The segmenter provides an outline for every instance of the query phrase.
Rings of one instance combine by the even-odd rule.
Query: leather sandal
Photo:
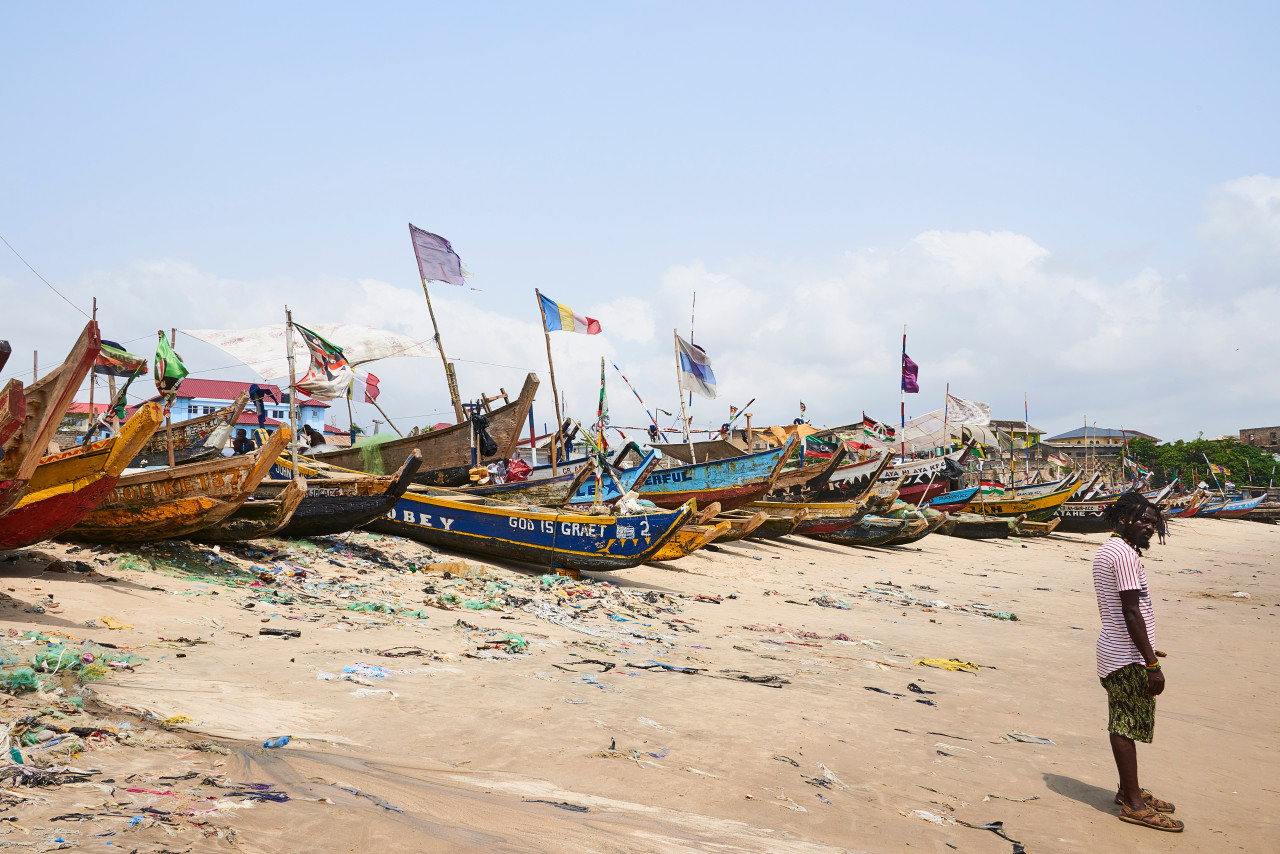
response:
[[[1141,789],[1140,793],[1147,807],[1162,813],[1174,813],[1176,809],[1175,805],[1161,799],[1157,798],[1145,789]],[[1121,792],[1117,791],[1116,797],[1114,803],[1117,805],[1123,805]]]
[[[1139,825],[1166,832],[1182,832],[1184,828],[1184,823],[1149,807],[1139,810],[1134,810],[1122,802],[1120,820],[1125,822]]]

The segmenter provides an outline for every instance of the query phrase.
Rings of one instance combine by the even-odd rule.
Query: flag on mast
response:
[[[369,372],[365,381],[364,402],[369,403],[375,403],[380,392],[379,385],[379,378]]]
[[[439,281],[458,286],[464,286],[465,280],[461,260],[447,239],[419,228],[410,223],[409,229],[422,281]]]
[[[146,371],[146,362],[145,358],[134,355],[124,350],[118,343],[104,339],[93,369],[93,374],[121,377],[132,377],[136,372]]]
[[[157,389],[160,394],[172,400],[180,383],[189,373],[183,364],[180,357],[173,349],[163,331],[159,331],[157,348],[154,364],[154,378]]]
[[[682,387],[707,399],[716,399],[716,380],[709,357],[702,348],[686,341],[676,334],[680,371],[680,383]]]
[[[353,380],[354,374],[341,348],[316,333],[294,322],[293,327],[302,337],[310,353],[309,365],[305,375],[296,381],[295,388],[318,400],[332,400],[343,396]]]
[[[592,335],[599,334],[601,330],[600,322],[595,319],[574,313],[569,307],[558,303],[539,293],[544,323],[545,332],[558,331],[574,332]]]
[[[902,355],[902,391],[906,393],[919,393],[918,374],[918,365],[907,354],[904,347]]]

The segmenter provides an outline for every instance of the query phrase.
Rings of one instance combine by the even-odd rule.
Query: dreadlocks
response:
[[[1148,508],[1155,506],[1140,492],[1133,490],[1124,493],[1104,510],[1104,520],[1114,528],[1122,524],[1130,523],[1141,517]]]

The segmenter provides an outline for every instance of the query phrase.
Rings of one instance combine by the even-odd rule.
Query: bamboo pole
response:
[[[85,441],[88,442],[92,437],[95,425],[94,398],[94,392],[96,384],[96,365],[90,367],[89,378],[90,386],[89,390],[88,421],[88,427],[86,432]],[[92,313],[91,320],[96,323],[96,316],[97,302],[95,296],[92,303]]]
[[[446,380],[457,423],[462,423],[464,416],[456,379],[456,375],[446,356],[427,286],[426,279],[421,279],[426,302],[433,327],[435,342],[440,353],[446,376]]]
[[[289,369],[289,418],[291,434],[290,439],[290,446],[292,468],[295,478],[299,470],[298,449],[296,425],[297,419],[297,396],[295,362],[293,343],[293,326],[291,312],[286,305],[286,331],[287,353]]]
[[[556,417],[556,430],[552,431],[553,437],[551,447],[551,457],[552,475],[555,476],[558,472],[557,466],[559,453],[554,437],[559,435],[563,421],[561,416],[560,399],[558,394],[547,321],[540,291],[535,288],[535,293],[542,319],[553,396],[553,400]]]
[[[902,343],[902,357],[900,368],[900,459],[905,463],[905,374],[904,376],[906,354],[905,350],[907,335],[907,326],[904,322],[903,340]]]
[[[402,437],[404,435],[394,424],[382,409],[380,405],[375,401],[371,401],[380,414],[381,414],[386,418],[387,422],[398,435]]]
[[[175,467],[175,456],[173,440],[172,423],[171,406],[166,408],[166,420],[165,425],[168,463],[170,468]],[[171,348],[176,345],[176,328],[171,328],[170,343]],[[163,335],[162,330],[159,334]]]
[[[684,390],[681,383],[681,369],[678,330],[673,329],[673,343],[675,348],[678,398],[680,403],[682,422],[685,438],[689,447],[691,463],[696,464],[697,462],[684,400]]]

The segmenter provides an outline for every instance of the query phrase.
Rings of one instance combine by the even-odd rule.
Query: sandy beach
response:
[[[933,536],[902,550],[850,549],[799,539],[731,544],[670,563],[574,581],[515,567],[449,559],[410,541],[361,533],[303,544],[275,540],[223,548],[168,544],[122,553],[47,544],[3,562],[10,662],[39,648],[24,632],[110,643],[146,660],[87,685],[85,721],[111,731],[66,761],[88,779],[60,787],[15,789],[24,800],[0,826],[0,844],[29,850],[152,851],[796,852],[863,851],[1009,852],[1014,845],[991,831],[962,826],[996,821],[1029,851],[1268,851],[1280,837],[1269,807],[1278,799],[1274,698],[1280,682],[1267,654],[1277,639],[1280,590],[1273,575],[1280,529],[1245,521],[1174,520],[1169,543],[1146,557],[1169,686],[1159,703],[1156,743],[1139,751],[1142,783],[1176,805],[1188,831],[1177,836],[1122,824],[1112,803],[1117,780],[1105,736],[1105,698],[1093,671],[1097,617],[1089,572],[1100,535],[978,542]],[[6,723],[57,698],[25,694],[5,702]],[[975,664],[955,671],[916,663],[926,658]],[[299,630],[297,639],[258,635],[263,628]],[[266,751],[263,739],[292,735],[288,746]],[[252,798],[249,783],[289,798]],[[1017,732],[1053,743],[1012,740]],[[70,697],[86,689],[64,679]]]

